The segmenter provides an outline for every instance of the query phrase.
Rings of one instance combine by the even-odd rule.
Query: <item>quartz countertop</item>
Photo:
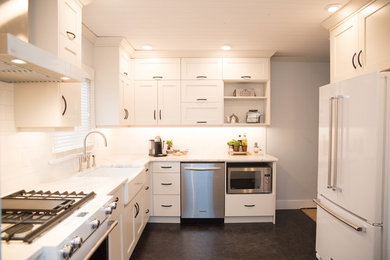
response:
[[[162,157],[156,157],[145,155],[112,155],[105,158],[101,163],[101,167],[143,167],[150,162],[166,161],[187,162],[208,162],[206,161],[215,162],[275,162],[279,159],[269,154],[263,155],[233,155],[223,154],[201,155],[196,155],[190,154],[181,156],[169,155]]]

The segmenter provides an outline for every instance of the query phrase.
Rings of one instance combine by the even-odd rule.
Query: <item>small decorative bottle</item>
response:
[[[254,148],[253,152],[256,154],[258,154],[259,153],[259,149],[258,144],[256,141],[254,144]]]

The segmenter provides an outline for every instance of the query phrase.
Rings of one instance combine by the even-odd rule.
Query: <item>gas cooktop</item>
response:
[[[30,244],[33,240],[71,214],[82,205],[91,199],[95,196],[94,192],[87,193],[79,192],[68,192],[32,191],[26,192],[24,189],[2,198],[2,210],[1,239],[7,242],[13,240],[19,240]]]

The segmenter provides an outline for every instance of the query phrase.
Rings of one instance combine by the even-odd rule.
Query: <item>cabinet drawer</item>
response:
[[[178,162],[153,162],[153,173],[156,172],[161,172],[159,173],[168,172],[174,172],[178,174],[180,173],[180,163]]]
[[[154,173],[153,176],[153,194],[164,194],[180,195],[180,174],[174,173]]]
[[[268,80],[269,76],[268,77],[269,71],[269,59],[265,58],[225,58],[223,61],[223,80],[256,80],[263,81]]]
[[[222,103],[182,103],[182,125],[215,125],[222,124],[223,119],[222,112]]]
[[[135,196],[138,192],[144,186],[145,182],[145,171],[142,171],[141,173],[136,176],[133,180],[128,183],[128,188],[126,193],[125,194],[125,205],[127,205]],[[127,198],[126,196],[127,194]]]
[[[198,81],[192,80],[190,81],[182,81],[181,92],[181,101],[184,102],[222,102],[223,96],[223,81],[215,80]]]
[[[191,80],[193,79],[197,80],[208,79],[222,79],[222,59],[218,58],[182,58],[181,61],[181,79],[187,79]]]
[[[225,195],[225,216],[269,216],[274,215],[274,203],[272,194],[258,194],[254,195]]]
[[[135,80],[159,80],[157,79],[166,80],[176,80],[180,79],[180,59],[176,58],[166,58],[162,59],[135,59]]]
[[[153,202],[154,208],[153,215],[156,216],[180,216],[180,195],[154,195],[153,198]]]

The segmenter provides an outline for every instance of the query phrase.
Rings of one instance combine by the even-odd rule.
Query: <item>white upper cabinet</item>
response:
[[[390,27],[390,1],[385,1],[376,1],[362,11],[359,15],[359,20],[360,28],[359,34],[360,38],[359,42],[361,47],[360,48],[361,61],[364,73],[373,72],[379,70],[390,69]]]
[[[182,103],[182,125],[221,125],[223,122],[223,103],[219,102],[220,103],[212,103],[206,102],[208,103]]]
[[[135,85],[135,125],[157,125],[157,101],[158,103],[157,94],[157,81],[136,81],[134,87]]]
[[[81,121],[81,83],[18,83],[14,85],[14,99],[15,127],[72,127],[80,125]]]
[[[181,92],[181,98],[182,102],[222,102],[223,98],[223,80],[207,80],[203,81],[195,80],[189,81],[182,81]]]
[[[135,81],[135,125],[180,125],[180,81]]]
[[[96,126],[131,126],[134,122],[134,92],[132,75],[131,70],[131,63],[127,49],[127,42],[121,38],[113,37],[104,37],[104,39],[98,39],[94,50],[95,74],[95,94],[96,102],[95,106],[96,116]]]
[[[29,0],[29,41],[35,45],[50,52],[64,60],[76,66],[81,67],[81,52],[82,26],[81,22],[82,14],[82,4],[77,0],[54,0],[50,1],[42,0]]]
[[[358,60],[358,17],[354,16],[341,25],[330,33],[330,45],[331,67],[331,81],[334,82],[355,76],[358,72],[356,71],[359,69]]]
[[[223,80],[230,80],[241,81],[245,80],[262,81],[267,81],[269,78],[269,58],[223,58]]]
[[[180,115],[181,117],[180,109],[181,105],[180,100],[180,81],[159,81],[158,84],[158,125],[180,125]]]
[[[180,58],[157,58],[155,59],[135,59],[135,80],[180,80]]]
[[[222,58],[181,58],[181,80],[196,80],[209,79],[213,80],[218,79],[222,79]]]
[[[390,68],[390,37],[389,29],[390,19],[390,0],[377,0],[372,3],[350,18],[330,31],[330,49],[331,71],[331,82],[336,82],[359,75],[375,71],[385,70]]]

